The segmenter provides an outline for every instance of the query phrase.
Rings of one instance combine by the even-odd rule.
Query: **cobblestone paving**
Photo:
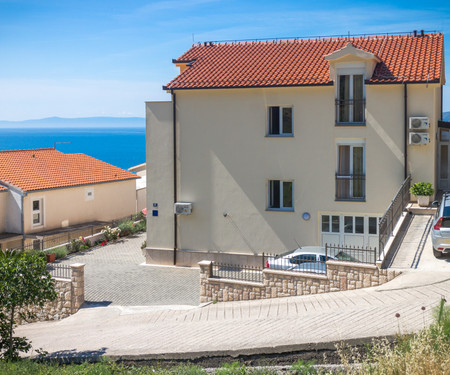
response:
[[[115,306],[86,308],[62,321],[35,323],[18,327],[15,333],[31,339],[35,347],[40,347],[55,356],[70,356],[95,355],[122,356],[128,355],[147,356],[162,354],[182,358],[190,358],[196,355],[217,355],[271,351],[296,350],[300,348],[311,348],[311,343],[332,343],[337,341],[418,331],[432,322],[432,310],[439,303],[441,296],[450,297],[450,279],[446,273],[409,271],[390,282],[379,287],[315,295],[264,300],[220,303],[187,309],[144,307],[138,308]]]
[[[200,300],[200,292],[199,269],[164,267],[143,265],[145,260],[140,247],[145,238],[145,233],[134,237],[129,237],[112,244],[77,254],[61,262],[62,264],[85,263],[85,299],[88,305],[108,305],[135,306],[173,305],[198,305]]]

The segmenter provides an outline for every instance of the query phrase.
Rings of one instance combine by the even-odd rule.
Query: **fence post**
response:
[[[327,257],[328,245],[326,242],[325,247],[325,260],[327,260],[328,256]]]
[[[264,258],[265,260],[265,255],[263,251],[262,256],[262,269],[264,269],[265,265]]]

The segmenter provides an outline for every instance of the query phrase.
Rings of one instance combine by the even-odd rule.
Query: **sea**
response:
[[[82,153],[124,169],[146,162],[146,152],[145,131],[145,127],[133,128],[103,128],[0,128],[0,150],[12,150],[42,148],[54,148],[64,153]]]

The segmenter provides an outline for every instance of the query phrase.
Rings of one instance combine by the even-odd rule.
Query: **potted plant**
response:
[[[429,205],[430,196],[434,195],[434,190],[431,183],[425,182],[417,182],[412,185],[410,189],[410,193],[415,196],[417,197],[419,206],[421,207],[425,207]]]
[[[46,257],[47,263],[51,263],[55,261],[55,259],[56,253],[54,252],[49,253],[51,252],[47,253],[46,252]]]

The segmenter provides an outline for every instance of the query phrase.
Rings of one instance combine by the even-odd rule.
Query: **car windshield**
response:
[[[314,254],[300,254],[302,255],[298,255],[291,258],[290,261],[293,264],[300,264],[306,262],[312,262],[316,261],[316,255]]]

